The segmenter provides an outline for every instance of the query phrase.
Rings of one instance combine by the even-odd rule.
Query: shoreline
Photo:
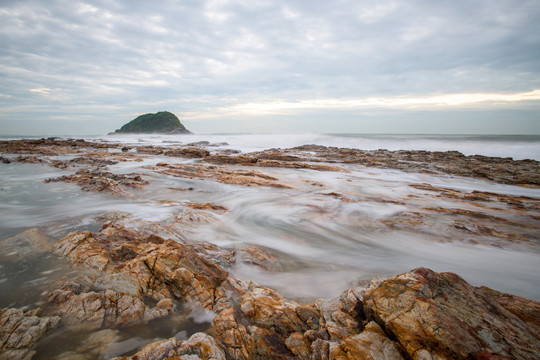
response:
[[[456,274],[419,268],[362,286],[343,289],[337,297],[299,302],[271,288],[233,275],[256,270],[275,275],[299,265],[290,263],[276,248],[254,245],[229,248],[198,240],[198,231],[218,224],[238,209],[207,201],[203,192],[185,186],[202,182],[240,190],[299,191],[308,199],[315,197],[319,203],[306,206],[302,214],[319,217],[336,207],[347,209],[369,203],[394,212],[379,219],[357,219],[353,229],[373,228],[377,232],[423,234],[428,239],[445,243],[463,242],[475,246],[538,252],[540,197],[450,186],[413,181],[418,173],[422,179],[466,179],[531,191],[540,187],[539,161],[464,155],[457,152],[362,150],[311,145],[244,153],[230,149],[224,151],[206,142],[161,147],[152,145],[128,146],[124,144],[90,142],[83,140],[38,139],[0,142],[1,166],[15,166],[19,163],[50,166],[64,175],[45,179],[47,184],[75,183],[84,192],[102,193],[116,199],[138,199],[150,188],[165,194],[182,194],[199,202],[162,198],[158,204],[180,210],[162,221],[137,220],[128,214],[109,212],[100,214],[99,231],[74,230],[57,239],[32,226],[23,233],[1,240],[3,261],[55,254],[83,271],[85,275],[57,282],[35,309],[2,310],[3,334],[8,334],[1,351],[8,356],[30,356],[40,342],[23,342],[24,328],[46,343],[47,333],[82,331],[97,335],[99,345],[90,356],[103,356],[112,344],[119,343],[118,330],[152,321],[201,314],[209,328],[185,338],[164,338],[128,355],[146,359],[197,355],[200,359],[297,358],[353,358],[370,354],[391,354],[390,358],[493,356],[535,358],[539,350],[538,302],[481,287],[473,287]],[[356,193],[332,184],[368,181],[371,172],[415,175],[398,189],[404,193]],[[82,360],[91,347],[80,343],[78,352]],[[178,179],[182,187],[168,186]],[[10,332],[14,323],[22,331]],[[184,310],[187,302],[197,309]],[[520,338],[520,342],[506,340],[510,337]],[[451,325],[456,322],[463,324],[459,329]]]

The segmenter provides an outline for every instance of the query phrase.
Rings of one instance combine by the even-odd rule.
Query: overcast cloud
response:
[[[257,131],[509,133],[540,134],[540,1],[480,1],[476,0],[432,1],[253,1],[227,0],[157,1],[113,0],[88,2],[53,0],[45,1],[3,0],[0,6],[0,134],[102,134],[114,130],[140,113],[168,110],[180,116],[186,126],[196,132],[234,132]]]

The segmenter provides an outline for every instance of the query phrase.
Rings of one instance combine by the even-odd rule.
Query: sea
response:
[[[140,173],[151,183],[131,198],[114,197],[109,194],[82,191],[76,184],[47,183],[43,180],[75,172],[37,164],[0,164],[0,251],[4,240],[36,226],[53,239],[59,239],[74,230],[99,231],[98,216],[114,212],[127,214],[134,221],[167,221],[189,203],[214,203],[227,207],[227,212],[211,214],[213,220],[205,224],[188,225],[177,236],[177,240],[206,241],[232,250],[255,244],[282,260],[283,271],[270,272],[239,263],[229,272],[233,276],[276,289],[286,296],[304,302],[337,296],[346,289],[364,284],[375,278],[389,277],[422,266],[438,271],[455,272],[473,285],[484,285],[500,291],[540,300],[540,232],[535,243],[528,247],[495,246],[457,240],[453,233],[439,234],[391,229],[381,226],[384,221],[404,213],[417,213],[428,207],[456,206],[448,200],[436,198],[411,200],[404,203],[396,200],[409,198],[415,193],[410,184],[425,184],[468,192],[476,190],[540,199],[540,189],[500,184],[483,180],[446,175],[407,173],[396,170],[367,168],[350,166],[348,173],[323,172],[306,169],[262,168],[256,169],[294,185],[293,189],[236,186],[205,179],[176,178],[151,172],[143,167],[162,161],[172,162],[171,158],[155,156],[140,162],[127,162],[109,166],[109,171],[120,173]],[[128,146],[154,145],[175,146],[204,142],[207,149],[213,152],[233,149],[245,153],[273,148],[288,148],[308,144],[369,150],[383,149],[394,150],[460,151],[464,154],[540,160],[540,135],[397,135],[327,134],[305,133],[301,134],[226,134],[65,136],[61,138],[83,138],[89,141],[119,143]],[[33,308],[41,303],[45,286],[73,270],[53,258],[23,258],[17,263],[0,263],[0,308],[11,307]],[[358,200],[348,203],[324,194],[339,193]],[[175,162],[193,162],[197,160],[174,158]],[[324,188],[307,185],[311,182],[324,184]],[[149,339],[133,342],[138,346]],[[177,188],[193,189],[189,191],[172,190]],[[12,136],[2,139],[16,139],[22,137]]]

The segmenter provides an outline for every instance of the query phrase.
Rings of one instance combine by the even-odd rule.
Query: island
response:
[[[144,114],[137,117],[121,127],[122,128],[116,130],[113,134],[144,133],[175,134],[191,134],[180,121],[176,115],[167,111],[160,111],[162,112]]]

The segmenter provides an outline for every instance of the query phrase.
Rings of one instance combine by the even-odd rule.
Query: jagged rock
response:
[[[62,289],[54,290],[49,296],[49,304],[56,307],[55,312],[63,318],[65,323],[75,327],[81,327],[86,330],[101,329],[99,328],[122,327],[143,323],[153,319],[164,317],[169,315],[173,312],[173,307],[172,303],[159,302],[155,307],[149,306],[136,296],[116,291],[109,289],[105,291],[93,291],[76,284],[74,285],[65,285]]]
[[[118,195],[130,196],[130,194],[119,185],[139,189],[143,189],[144,185],[148,184],[148,181],[144,180],[140,175],[134,174],[128,175],[120,174],[116,174],[106,171],[82,169],[71,175],[66,175],[56,178],[49,178],[44,181],[47,182],[60,182],[58,181],[73,183],[80,185],[82,190],[87,191],[96,191],[100,192],[106,190]]]
[[[214,245],[209,247],[166,240],[154,235],[141,234],[112,223],[106,223],[100,233],[73,232],[58,242],[57,251],[74,263],[99,271],[100,277],[88,276],[51,293],[51,304],[59,306],[56,313],[95,327],[120,327],[177,312],[175,302],[190,303],[212,314],[210,327],[206,332],[183,342],[173,338],[148,345],[135,355],[140,360],[174,357],[196,359],[268,359],[348,359],[501,358],[533,359],[540,352],[537,314],[540,304],[531,300],[509,296],[487,289],[473,287],[453,273],[438,273],[421,268],[373,284],[367,288],[350,289],[333,299],[320,299],[312,304],[300,304],[284,297],[276,291],[256,284],[228,277],[227,271],[211,258],[221,250]]]
[[[225,211],[228,209],[227,208],[221,205],[219,205],[211,203],[203,203],[205,204],[199,203],[187,203],[186,205],[192,208],[202,210],[220,210]]]
[[[31,359],[35,352],[31,347],[36,343],[52,329],[58,325],[60,318],[56,316],[48,317],[42,317],[40,309],[28,310],[9,308],[11,309],[0,309],[0,359],[8,359],[12,360],[25,359]]]
[[[540,334],[540,303],[529,299],[509,294],[502,293],[492,289],[482,286],[481,289],[487,292],[503,307],[515,315],[520,319],[533,328]]]
[[[385,360],[399,360],[404,359],[400,353],[395,343],[391,340],[388,337],[377,323],[371,320],[365,327],[364,331],[357,335],[351,336],[342,341],[336,352],[342,355],[344,359],[348,359]]]
[[[517,316],[500,305],[490,293],[480,288],[475,288],[454,273],[436,273],[426,268],[420,268],[381,282],[378,286],[365,292],[364,301],[367,315],[377,322],[391,338],[396,338],[405,354],[412,359],[424,359],[428,358],[441,359],[451,358],[460,359],[486,359],[490,358],[505,359],[536,359],[540,351],[540,335]]]
[[[112,359],[114,360],[157,360],[168,359],[203,360],[226,360],[225,356],[223,352],[217,345],[214,339],[210,336],[204,333],[195,333],[187,341],[180,341],[174,338],[156,342],[149,344],[132,356],[126,357],[118,357]]]
[[[88,269],[102,272],[100,277],[89,276],[72,284],[68,284],[50,294],[49,302],[55,306],[59,314],[66,315],[74,322],[84,320],[84,325],[93,328],[101,326],[113,327],[126,326],[131,324],[169,315],[173,311],[171,299],[177,299],[199,303],[206,308],[212,308],[216,295],[215,290],[228,274],[220,266],[203,258],[182,244],[153,235],[141,236],[122,227],[106,224],[99,236],[89,232],[73,232],[64,237],[57,245],[57,253],[69,259],[72,263],[84,265]],[[149,306],[145,299],[152,299],[156,306]]]

